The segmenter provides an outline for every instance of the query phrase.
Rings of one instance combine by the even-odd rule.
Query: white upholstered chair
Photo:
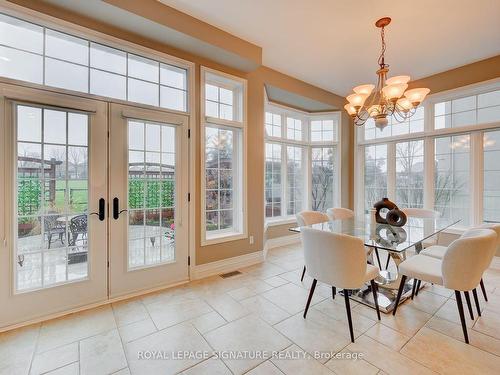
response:
[[[329,217],[325,213],[317,211],[302,211],[296,215],[296,219],[299,227],[304,227],[310,225],[316,224],[329,221]],[[303,280],[305,275],[306,269],[304,265],[303,270],[301,277],[301,283]]]
[[[351,210],[347,208],[337,207],[333,207],[335,208],[328,208],[326,212],[330,220],[344,220],[349,219],[354,217],[354,211]]]
[[[497,242],[497,233],[491,229],[481,228],[483,229],[472,229],[463,234],[460,238],[452,242],[447,249],[442,259],[435,258],[420,254],[410,258],[399,265],[399,272],[402,276],[393,313],[395,316],[407,277],[436,284],[455,291],[456,300],[464,335],[465,342],[469,343],[462,301],[460,292],[468,292],[475,289],[481,280],[485,265]]]
[[[497,235],[497,241],[496,246],[491,251],[488,258],[485,258],[484,272],[490,265],[492,260],[495,255],[497,250],[500,246],[500,224],[487,223],[480,226],[477,228],[490,229],[495,231]],[[427,248],[423,250],[420,254],[421,254],[438,259],[442,259],[448,247],[444,246],[435,245]],[[480,285],[485,301],[488,301],[486,290],[484,284],[483,280],[481,277]],[[474,288],[473,293],[477,310],[480,316],[480,310],[479,303],[476,290]],[[465,294],[470,314],[472,316],[471,310],[472,310],[468,293]],[[463,234],[466,235],[467,231]]]
[[[380,274],[377,267],[367,264],[363,241],[359,238],[305,227],[301,229],[306,268],[308,274],[313,280],[303,316],[305,318],[318,281],[332,286],[333,290],[337,288],[343,289],[351,339],[354,343],[354,338],[349,299],[349,291],[361,288],[365,282],[370,282],[379,321],[380,315],[377,297],[377,285],[373,280]]]

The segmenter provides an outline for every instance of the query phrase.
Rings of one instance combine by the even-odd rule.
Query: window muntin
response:
[[[265,175],[265,214],[266,218],[273,218],[282,216],[282,204],[283,200],[282,183],[282,145],[275,143],[266,143],[265,146],[266,150]]]
[[[395,185],[396,191],[396,202],[400,208],[422,208],[424,203],[424,140],[414,140],[416,141],[400,142],[396,144],[396,181]]]
[[[287,117],[286,120],[286,135],[287,139],[297,141],[302,141],[303,139],[302,121],[299,119],[291,117]]]
[[[187,70],[173,66],[74,36],[30,23],[4,14],[0,14],[0,75],[9,78],[92,94],[101,95],[112,98],[131,101],[186,112],[187,108]]]
[[[484,151],[483,155],[484,165],[484,179],[483,184],[484,188],[483,195],[483,220],[486,222],[500,222],[500,130],[484,132],[483,137],[483,147]]]
[[[326,119],[322,120],[310,120],[310,138],[311,142],[330,142],[337,141],[336,131],[338,124],[336,120],[332,119]]]
[[[387,144],[378,144],[378,145],[365,146],[364,180],[364,188],[365,212],[369,212],[375,202],[379,201],[382,197],[387,197]]]
[[[270,137],[274,137],[281,138],[282,134],[282,117],[281,115],[270,112],[266,112],[265,115],[265,123],[266,135]]]
[[[334,197],[336,194],[335,187],[336,175],[335,171],[336,159],[336,147],[313,147],[311,151],[311,167],[312,171],[311,192],[311,209],[315,211],[320,211],[324,212],[329,208],[334,206]]]
[[[435,129],[453,128],[457,128],[465,126],[482,124],[500,121],[500,90],[496,90],[476,95],[468,96],[441,102],[434,104],[434,125]]]
[[[304,151],[302,147],[298,146],[287,146],[287,213],[289,215],[294,215],[303,210],[304,206],[305,193],[304,184],[304,157],[303,155]]]
[[[442,217],[454,219],[461,219],[460,225],[469,226],[470,206],[470,134],[445,137],[440,137],[435,139],[435,162],[434,185],[434,208],[441,213]]]

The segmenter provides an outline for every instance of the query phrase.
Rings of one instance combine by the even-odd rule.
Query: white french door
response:
[[[157,110],[149,110],[41,90],[0,83],[0,248],[0,306],[0,330],[87,306],[106,302],[111,299],[188,280],[188,205],[187,198],[188,176],[188,117]]]
[[[3,113],[1,128],[3,168],[0,181],[3,191],[0,229],[3,241],[3,250],[0,254],[0,304],[5,307],[0,310],[0,328],[106,300],[107,296],[107,225],[104,208],[107,191],[107,167],[105,162],[107,155],[107,103],[38,90],[0,84],[1,109]]]
[[[109,188],[110,210],[110,236],[109,240],[110,252],[110,296],[114,297],[187,280],[188,276],[188,202],[187,198],[188,176],[188,117],[159,111],[140,109],[112,103],[110,121],[110,183]]]

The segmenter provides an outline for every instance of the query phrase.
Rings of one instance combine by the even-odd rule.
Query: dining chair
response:
[[[302,211],[296,214],[296,219],[299,227],[304,227],[310,225],[316,224],[329,221],[329,217],[325,213],[317,211],[311,211],[305,210],[307,211]],[[301,282],[303,281],[305,274],[306,270],[306,266],[304,264],[303,271],[301,277]],[[333,298],[336,296],[333,292]]]
[[[500,247],[500,224],[488,223],[482,225],[476,228],[489,229],[493,230],[497,233],[497,238],[496,247],[493,248],[488,258],[485,258],[486,263],[484,269],[485,272],[489,267],[497,251]],[[424,255],[438,259],[442,259],[447,250],[446,246],[435,245],[423,250],[420,254]],[[476,306],[477,311],[479,316],[481,316],[479,302],[477,295],[476,289],[473,289],[473,294]],[[484,298],[487,303],[488,300],[486,290],[483,279],[481,276],[480,285]],[[465,294],[470,314],[472,316],[471,310],[472,310],[468,294]],[[464,232],[464,236],[465,234],[468,232]]]
[[[335,207],[333,208],[328,208],[326,212],[330,220],[345,220],[350,219],[354,217],[354,211],[350,209],[346,208],[339,207]]]
[[[469,230],[449,245],[442,259],[435,258],[421,254],[416,255],[399,264],[399,272],[401,276],[401,281],[392,315],[396,314],[407,277],[425,281],[442,286],[449,289],[454,290],[465,342],[469,342],[462,301],[460,292],[469,292],[477,287],[484,271],[484,265],[495,247],[497,242],[497,233],[491,229],[482,228]]]
[[[349,298],[349,291],[362,288],[365,282],[370,282],[378,319],[380,321],[380,314],[377,295],[377,285],[374,280],[379,274],[379,269],[373,265],[367,264],[363,241],[359,238],[343,234],[334,233],[310,228],[301,228],[304,251],[304,256],[308,274],[313,280],[303,316],[305,319],[318,281],[331,286],[334,291],[337,287],[343,290],[351,340],[354,343],[354,337]]]

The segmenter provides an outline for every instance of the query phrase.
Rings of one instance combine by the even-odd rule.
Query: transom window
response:
[[[336,136],[335,131],[336,127],[332,118],[327,120],[311,120],[310,125],[311,142],[332,142],[336,140]]]
[[[206,115],[208,116],[226,120],[233,120],[233,95],[234,95],[232,90],[217,86],[213,84],[206,84],[205,89],[206,103],[205,101],[206,109]]]
[[[303,139],[302,124],[302,120],[290,117],[286,118],[287,130],[287,138],[291,140],[300,141]]]
[[[281,137],[282,131],[281,133],[282,122],[281,115],[268,112],[266,112],[265,117],[265,122],[266,134],[271,137]]]
[[[9,78],[86,93],[181,111],[187,111],[187,69],[178,67],[74,36],[18,19],[4,14],[0,14],[0,75]]]

